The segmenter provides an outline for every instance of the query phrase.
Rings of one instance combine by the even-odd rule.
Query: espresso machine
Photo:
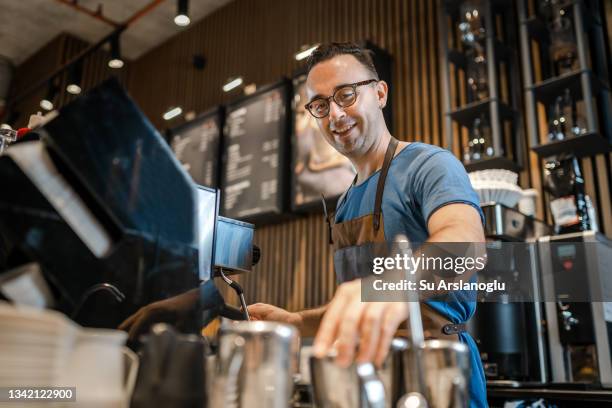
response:
[[[528,383],[546,383],[549,376],[549,368],[543,304],[538,301],[541,289],[539,280],[537,255],[528,241],[540,236],[550,234],[551,230],[547,224],[499,203],[490,203],[481,205],[485,218],[485,235],[487,239],[488,262],[484,270],[478,273],[479,282],[501,280],[509,284],[505,292],[479,296],[475,314],[468,324],[468,330],[477,342],[480,351],[488,386],[516,386]]]
[[[548,343],[552,374],[551,380],[556,383],[569,383],[595,386],[612,387],[611,339],[612,329],[612,277],[610,270],[612,263],[612,240],[594,231],[579,232],[555,236],[548,236],[538,239],[538,248],[548,328]]]
[[[0,293],[9,300],[17,302],[2,284],[4,272],[26,264],[37,264],[55,300],[53,306],[83,326],[114,328],[144,306],[200,288],[200,297],[189,316],[183,319],[181,331],[198,333],[203,322],[201,312],[207,310],[244,319],[244,311],[228,308],[214,283],[217,260],[224,270],[248,272],[257,257],[253,253],[253,225],[218,216],[219,191],[196,185],[182,167],[164,140],[116,81],[111,78],[61,109],[56,117],[32,132],[38,134],[40,140],[14,143],[0,157],[0,172],[3,182],[0,192]]]

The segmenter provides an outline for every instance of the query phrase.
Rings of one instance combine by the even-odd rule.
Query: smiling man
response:
[[[398,328],[408,317],[407,304],[402,302],[362,302],[360,286],[364,273],[345,267],[363,246],[391,241],[401,233],[413,243],[436,242],[483,242],[482,214],[479,207],[479,201],[460,162],[448,151],[428,144],[399,142],[388,131],[382,111],[387,101],[388,85],[380,80],[368,52],[351,43],[332,43],[319,46],[309,58],[307,86],[309,98],[306,108],[317,120],[323,136],[336,150],[350,159],[357,171],[357,176],[347,192],[340,198],[332,227],[335,273],[340,284],[332,302],[318,309],[292,313],[271,305],[257,304],[249,306],[250,315],[255,319],[283,321],[297,325],[304,336],[316,334],[314,349],[316,355],[323,356],[334,346],[338,352],[337,363],[347,365],[353,360],[382,362],[387,353],[393,336]],[[470,385],[470,407],[487,407],[484,373],[474,340],[465,332],[464,323],[474,314],[476,304],[467,293],[457,291],[446,294],[444,301],[428,301],[421,304],[424,326],[429,338],[449,339],[466,343],[471,352],[472,374]]]

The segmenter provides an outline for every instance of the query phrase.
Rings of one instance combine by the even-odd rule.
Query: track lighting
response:
[[[190,24],[190,19],[188,15],[188,0],[177,0],[177,13],[174,19],[175,24],[182,27],[186,26]]]
[[[122,68],[124,66],[124,62],[121,57],[120,44],[120,39],[119,34],[112,36],[110,41],[111,51],[111,58],[108,62],[108,66],[111,68],[116,69]]]
[[[58,89],[57,85],[55,84],[55,80],[53,77],[49,82],[46,96],[40,101],[40,107],[46,111],[50,111],[54,109],[54,102]]]
[[[69,68],[68,73],[68,84],[66,88],[67,92],[71,94],[76,95],[80,94],[81,90],[82,68],[82,63],[79,62],[74,64]]]

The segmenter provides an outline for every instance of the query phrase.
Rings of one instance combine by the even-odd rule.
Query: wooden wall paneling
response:
[[[420,109],[422,142],[431,143],[431,131],[430,127],[431,113],[430,98],[427,89],[430,77],[426,76],[427,68],[426,41],[427,41],[425,24],[423,22],[427,21],[426,4],[419,4],[417,1],[417,11],[414,19],[422,23],[418,25],[418,33],[417,37],[418,47],[418,71],[419,97],[416,101]]]
[[[374,16],[375,18],[374,23],[376,27],[376,42],[382,49],[387,49],[388,45],[386,41],[386,26],[383,21],[384,17],[384,11],[385,1],[375,1],[376,10]]]
[[[431,97],[431,110],[433,114],[432,123],[432,136],[431,142],[436,145],[442,146],[441,117],[441,103],[438,98],[439,96],[441,79],[439,75],[440,71],[439,66],[437,47],[435,46],[426,45],[428,51],[428,57],[429,67],[428,76],[430,80],[430,85],[428,89],[428,93]],[[434,1],[429,1],[427,4],[429,18],[427,20],[429,44],[439,44],[437,25],[438,17]],[[446,90],[441,91],[446,92]]]
[[[405,82],[406,92],[406,98],[408,110],[406,116],[407,123],[406,140],[412,141],[416,141],[416,130],[415,126],[416,122],[415,113],[414,82],[413,57],[413,51],[414,49],[412,29],[413,25],[411,9],[412,9],[412,1],[404,2],[404,19],[406,23],[404,28],[406,41],[405,55],[406,63],[406,69],[403,74],[403,78]]]
[[[391,16],[389,21],[392,21],[393,31],[393,49],[391,56],[393,61],[392,70],[392,83],[390,85],[389,93],[393,100],[393,104],[394,136],[400,140],[404,140],[404,119],[403,110],[404,99],[399,79],[402,71],[402,55],[401,51],[402,41],[402,24],[400,2],[393,2],[393,5],[390,9]]]
[[[421,116],[421,107],[419,101],[419,87],[420,83],[418,53],[419,49],[418,36],[418,31],[419,27],[417,14],[418,10],[417,0],[410,0],[410,17],[411,25],[410,23],[411,49],[410,57],[411,63],[412,102],[414,114],[413,118],[414,122],[414,132],[412,136],[414,141],[423,141],[422,135]]]
[[[320,289],[318,292],[316,306],[324,305],[326,301],[326,292],[329,280],[329,273],[328,264],[330,255],[329,240],[328,226],[323,215],[318,217],[321,232],[315,239],[317,240],[317,244],[321,249],[321,256],[318,262]]]

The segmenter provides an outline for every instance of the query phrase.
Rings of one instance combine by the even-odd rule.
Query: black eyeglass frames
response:
[[[334,100],[337,105],[344,108],[352,105],[356,102],[357,96],[357,87],[379,81],[375,79],[370,79],[359,82],[342,86],[336,89],[332,95],[328,97],[319,97],[306,104],[305,107],[310,113],[310,114],[316,118],[324,118],[329,114],[330,108],[330,100]]]

